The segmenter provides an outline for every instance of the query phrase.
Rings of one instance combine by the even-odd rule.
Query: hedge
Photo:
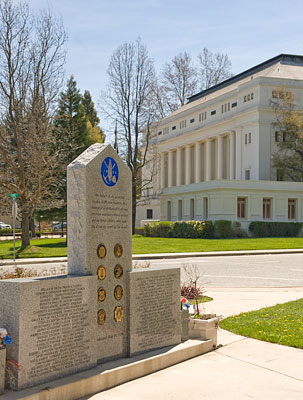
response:
[[[295,222],[273,222],[255,221],[250,223],[249,227],[249,231],[253,236],[258,237],[297,237],[300,232],[302,228],[303,223]]]
[[[183,238],[201,238],[208,239],[214,237],[214,227],[211,221],[179,221],[175,222],[167,221],[162,221],[160,222],[155,222],[144,226],[144,235],[151,237],[160,237]]]

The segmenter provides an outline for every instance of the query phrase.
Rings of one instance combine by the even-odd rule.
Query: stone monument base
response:
[[[5,326],[12,337],[14,343],[7,350],[7,357],[15,361],[21,366],[20,370],[15,369],[16,386],[18,390],[86,369],[96,366],[95,345],[93,323],[97,320],[94,312],[96,305],[91,303],[97,301],[90,294],[95,291],[96,277],[91,276],[75,277],[60,277],[48,278],[27,278],[6,280],[0,281],[0,326]]]
[[[181,342],[180,294],[180,268],[143,268],[141,269],[136,269],[129,273],[130,299],[130,339],[129,352],[130,356],[136,355],[154,349],[177,344]]]

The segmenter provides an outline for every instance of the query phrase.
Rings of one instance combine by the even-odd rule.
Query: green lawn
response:
[[[282,238],[238,239],[214,239],[210,240],[204,239],[185,239],[163,238],[151,238],[138,235],[134,235],[133,240],[133,254],[137,254],[185,252],[229,251],[234,250],[249,250],[272,249],[280,249],[303,248],[303,238]],[[61,239],[35,239],[31,241],[31,246],[21,252],[20,249],[21,241],[16,241],[16,258],[43,257],[63,257],[67,255],[67,251],[65,238]],[[13,257],[13,241],[0,241],[0,259]]]
[[[160,253],[181,252],[196,252],[219,251],[244,250],[277,249],[303,248],[303,238],[266,238],[234,239],[185,239],[163,238],[153,238],[136,235],[133,238],[133,254]]]
[[[303,299],[299,299],[299,300],[277,305],[272,307],[264,308],[260,310],[244,313],[226,318],[220,322],[220,327],[237,334],[248,337],[254,338],[260,340],[303,349]]]

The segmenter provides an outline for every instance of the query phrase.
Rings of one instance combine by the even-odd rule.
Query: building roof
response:
[[[232,84],[237,82],[247,77],[257,73],[264,70],[273,65],[278,63],[287,65],[298,66],[303,66],[303,56],[301,55],[281,54],[274,57],[245,71],[230,78],[216,85],[202,91],[188,98],[189,103]]]
[[[191,110],[193,106],[198,106],[227,93],[237,89],[239,84],[243,84],[259,77],[282,79],[300,80],[303,81],[303,56],[299,55],[281,54],[264,62],[226,80],[210,88],[200,92],[190,97],[188,102],[161,120],[160,125],[165,125],[169,121],[189,110]]]

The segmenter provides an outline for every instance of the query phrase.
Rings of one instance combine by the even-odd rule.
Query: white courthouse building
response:
[[[278,130],[277,117],[272,103],[285,95],[292,95],[299,109],[303,109],[303,56],[282,54],[269,60],[189,98],[188,103],[161,120],[153,134],[153,142],[157,157],[157,172],[153,179],[153,188],[148,194],[150,199],[144,207],[138,207],[137,216],[137,226],[143,220],[149,219],[172,220],[218,220],[223,219],[241,222],[242,228],[247,229],[250,221],[303,221],[303,183],[283,181],[283,171],[276,171],[272,164],[272,155],[278,150],[277,142],[284,139]]]

